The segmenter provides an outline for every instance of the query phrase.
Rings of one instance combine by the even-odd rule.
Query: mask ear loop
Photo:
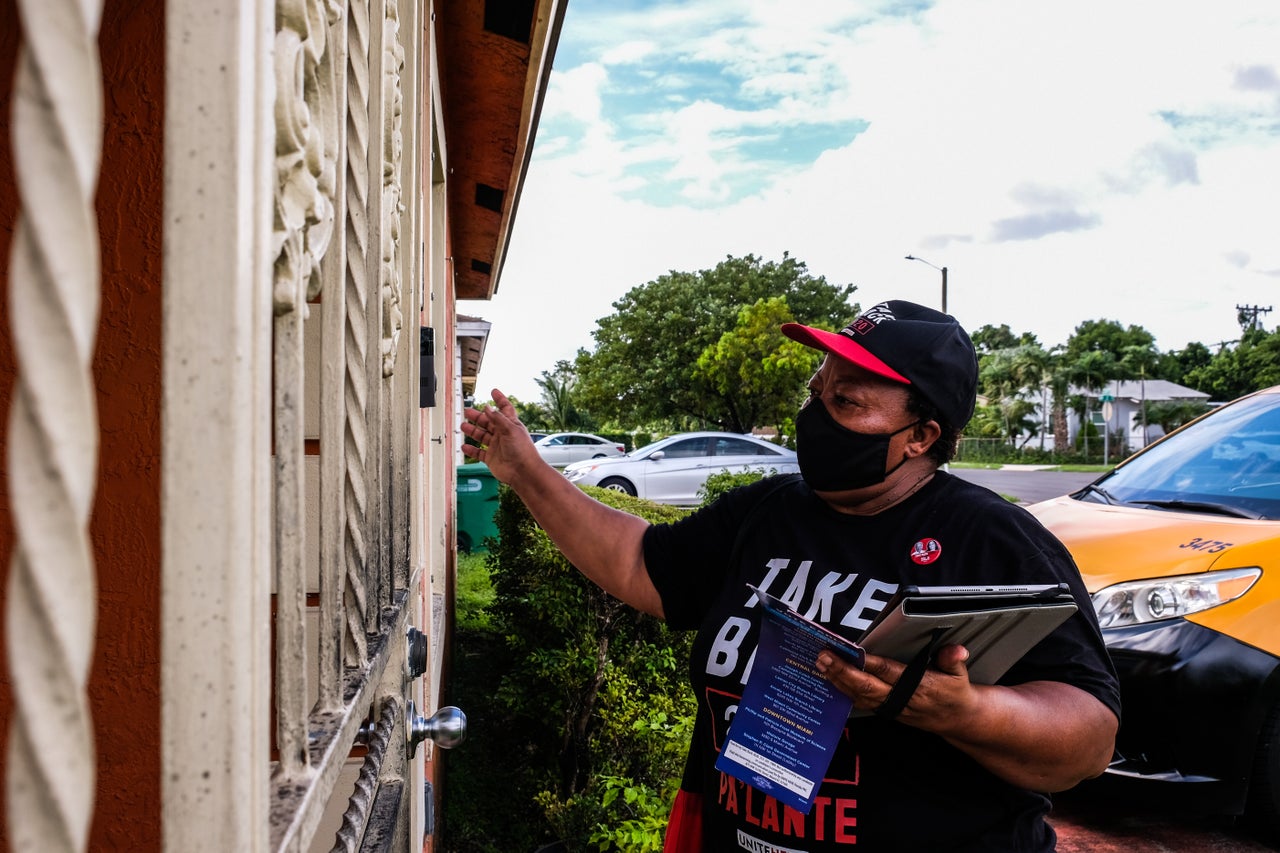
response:
[[[886,480],[891,475],[909,460],[909,456],[904,455],[902,459],[885,473]],[[924,422],[922,419],[911,423],[889,434],[890,437],[912,428]]]

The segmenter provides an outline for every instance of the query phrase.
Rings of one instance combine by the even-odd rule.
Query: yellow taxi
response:
[[[1190,793],[1198,807],[1214,812],[1252,815],[1262,825],[1280,833],[1280,389],[1279,385],[1223,405],[1157,441],[1077,493],[1033,505],[1030,510],[1067,545],[1082,572],[1122,685],[1122,719],[1115,758],[1107,774],[1114,780],[1142,780],[1149,791]]]

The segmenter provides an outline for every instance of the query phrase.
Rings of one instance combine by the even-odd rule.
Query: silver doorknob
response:
[[[413,702],[409,701],[407,706],[406,725],[406,735],[409,757],[414,758],[418,744],[429,739],[442,748],[453,748],[465,741],[467,724],[466,715],[456,706],[446,706],[441,708],[428,719],[417,714]]]

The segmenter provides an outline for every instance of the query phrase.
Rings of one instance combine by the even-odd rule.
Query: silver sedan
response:
[[[562,467],[581,460],[614,456],[620,456],[626,451],[623,444],[596,435],[572,432],[562,432],[548,435],[535,441],[535,447],[543,460],[556,467]]]
[[[752,436],[720,432],[694,432],[674,435],[620,457],[582,461],[567,466],[564,472],[569,481],[584,485],[595,485],[661,503],[689,506],[699,503],[698,492],[710,475],[726,471],[738,473],[762,470],[767,474],[799,472],[796,452]]]

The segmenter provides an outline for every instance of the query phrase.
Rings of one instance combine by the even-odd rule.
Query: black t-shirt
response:
[[[780,598],[797,611],[843,635],[857,638],[901,584],[919,585],[1069,583],[1080,611],[1034,648],[999,681],[1004,685],[1040,680],[1064,681],[1087,691],[1119,714],[1119,689],[1086,591],[1067,549],[1030,515],[991,491],[940,472],[915,495],[869,518],[838,513],[817,497],[798,476],[770,478],[735,491],[677,523],[650,527],[644,537],[644,557],[671,627],[697,630],[690,667],[699,710],[683,788],[702,793],[706,851],[801,851],[805,853],[857,853],[861,851],[1052,851],[1056,839],[1043,818],[1050,806],[1047,796],[1006,784],[939,737],[896,721],[867,717],[851,718],[811,812],[804,816],[713,768],[749,673],[758,638],[759,613],[745,584],[751,583]]]

